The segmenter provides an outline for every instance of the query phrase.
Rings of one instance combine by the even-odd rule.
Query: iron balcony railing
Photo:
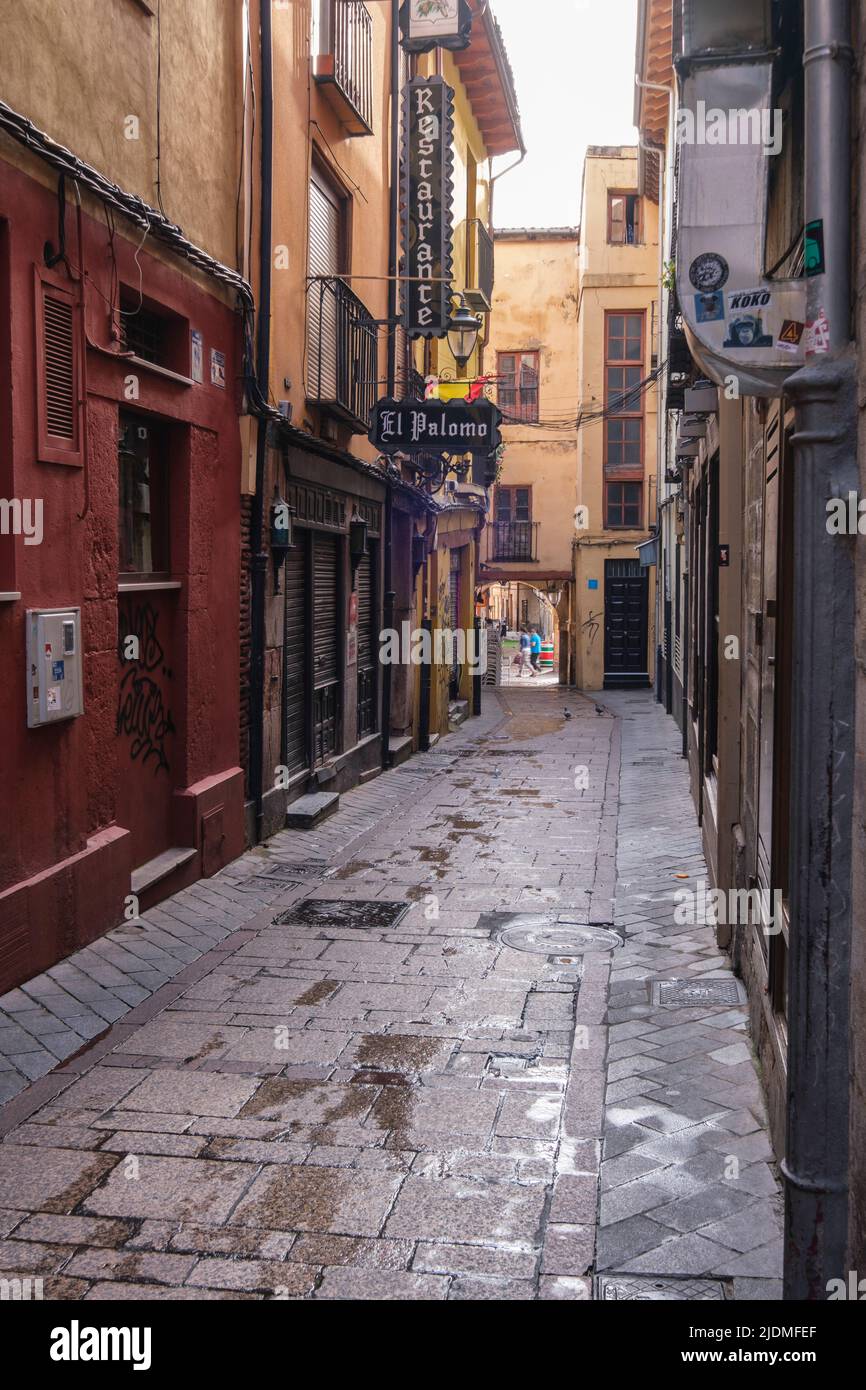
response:
[[[533,562],[537,560],[537,547],[539,523],[527,521],[515,521],[499,522],[488,523],[486,530],[488,538],[487,557],[488,561],[521,562]]]
[[[475,310],[488,311],[492,308],[494,279],[494,243],[483,221],[476,218],[468,222],[469,249],[467,271],[468,284],[465,293],[466,302]]]
[[[350,136],[371,134],[373,126],[373,42],[371,14],[362,0],[318,0],[321,6],[319,52],[314,61],[313,73],[317,83],[323,84],[329,99]]]
[[[377,396],[378,364],[376,320],[343,280],[337,277],[313,277],[308,286],[307,332],[308,338],[307,396],[310,402],[324,406],[351,425],[356,433],[366,433]]]

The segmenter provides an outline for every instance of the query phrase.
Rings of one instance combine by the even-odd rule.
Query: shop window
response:
[[[635,245],[641,243],[641,199],[635,192],[609,192],[608,197],[608,216],[607,239],[610,244],[621,245]]]
[[[119,569],[122,575],[164,576],[170,573],[168,497],[169,484],[168,435],[164,428],[146,417],[121,411],[119,422],[118,458],[119,472]]]

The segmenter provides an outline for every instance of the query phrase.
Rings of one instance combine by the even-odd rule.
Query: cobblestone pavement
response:
[[[0,1000],[7,1102],[0,1116],[0,1276],[41,1277],[48,1298],[586,1299],[596,1273],[618,1282],[618,1297],[635,1297],[629,1278],[677,1278],[674,1297],[692,1298],[713,1286],[734,1297],[776,1297],[781,1259],[776,1191],[742,1005],[705,1001],[708,980],[737,989],[708,927],[678,927],[673,920],[673,891],[704,871],[675,730],[648,693],[604,697],[603,704],[534,684],[485,695],[485,712],[431,751],[343,797],[339,812],[312,833],[288,831]],[[591,951],[577,937],[592,923],[615,931]],[[688,981],[665,988],[655,1004],[647,981]],[[537,938],[545,925],[559,933],[555,944]],[[501,932],[529,927],[528,942]]]

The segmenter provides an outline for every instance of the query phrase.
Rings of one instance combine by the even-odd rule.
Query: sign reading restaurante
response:
[[[404,259],[403,320],[408,337],[442,337],[447,333],[451,299],[452,245],[453,91],[440,76],[413,79],[403,91],[403,227]]]
[[[434,400],[423,401],[382,398],[375,405],[369,437],[374,447],[386,454],[402,453],[410,456],[419,453],[477,454],[489,455],[501,444],[500,429],[501,413],[493,402],[483,398],[471,403],[459,400],[445,402]]]

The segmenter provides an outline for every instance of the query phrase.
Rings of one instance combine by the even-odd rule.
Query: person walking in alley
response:
[[[536,673],[540,668],[541,637],[536,627],[532,627],[530,635],[530,659],[532,668]]]
[[[536,673],[532,666],[531,653],[531,639],[529,634],[524,627],[520,629],[519,650],[520,661],[518,671],[518,678],[523,677],[524,671],[528,671],[531,677],[535,677]]]

